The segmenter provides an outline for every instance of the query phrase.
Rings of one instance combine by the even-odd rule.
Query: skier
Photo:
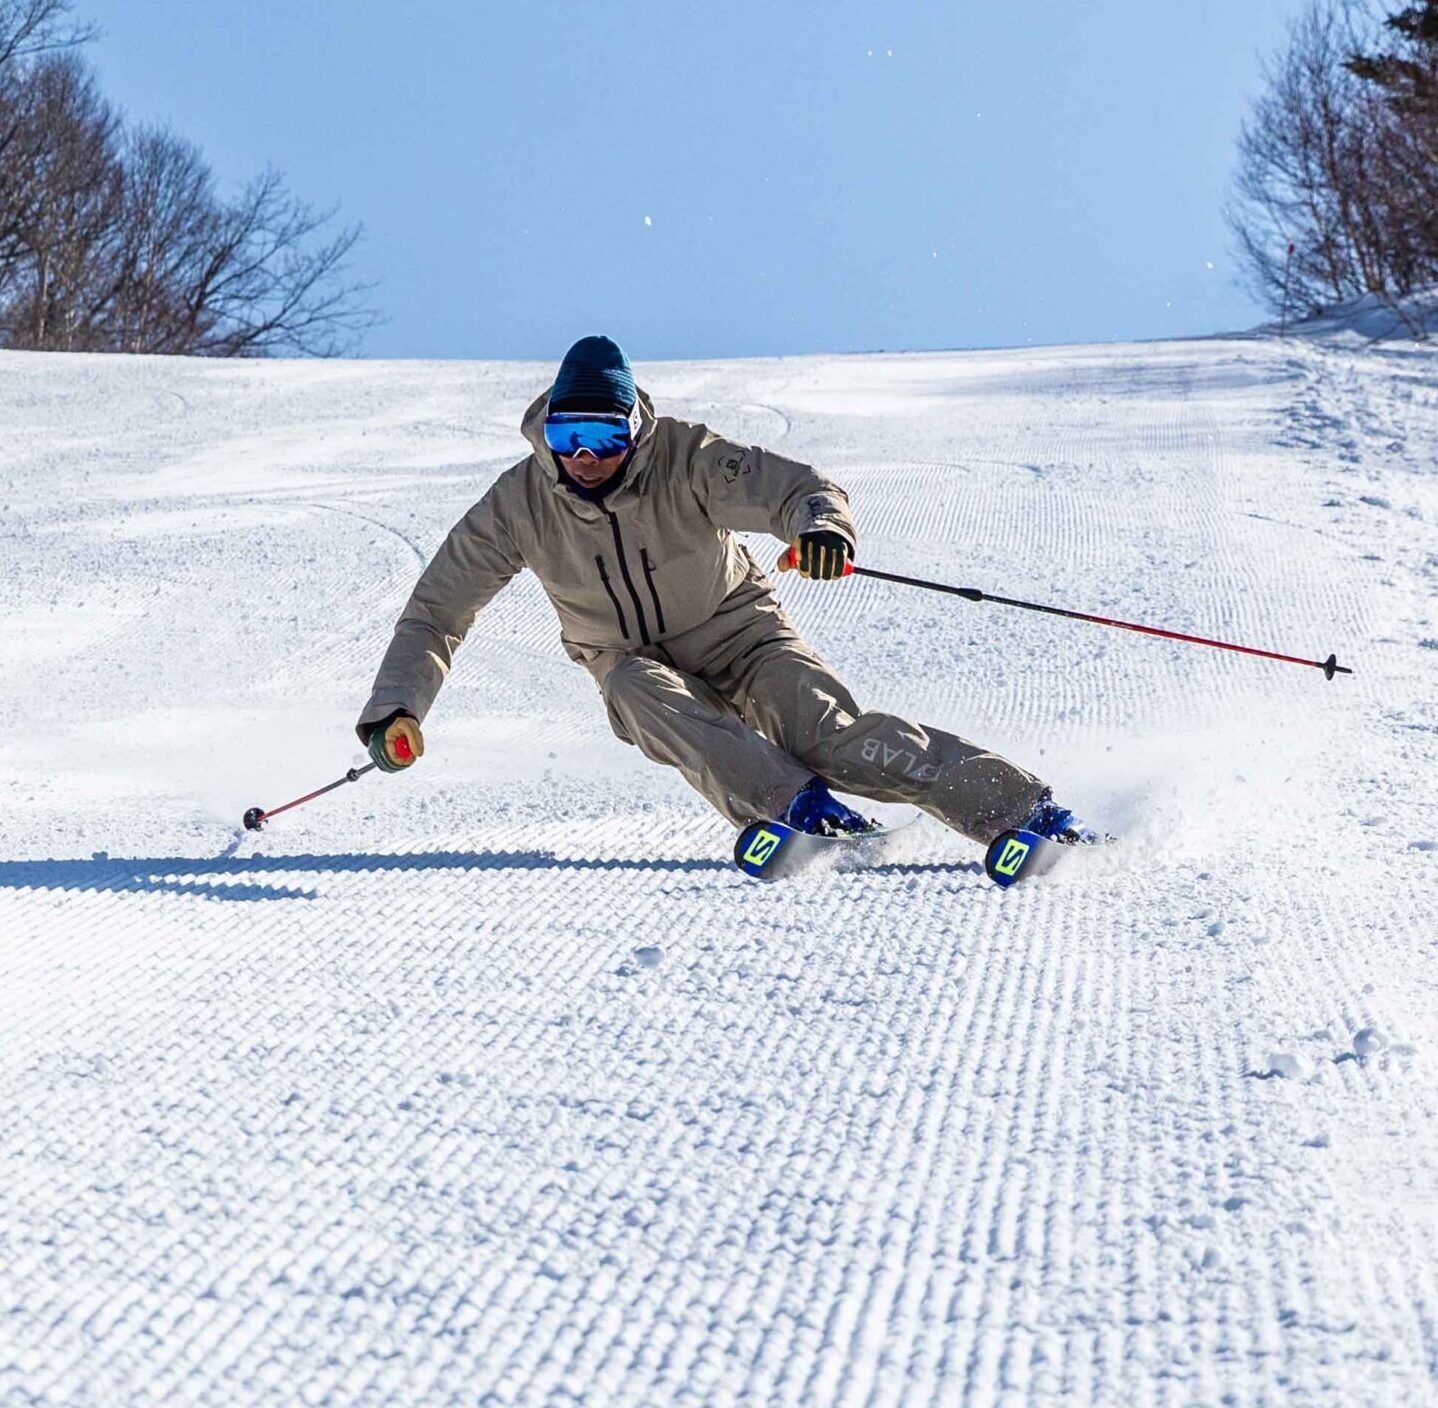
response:
[[[521,429],[533,452],[503,474],[453,528],[421,576],[401,616],[356,729],[377,766],[388,773],[410,766],[424,753],[421,726],[476,615],[522,567],[535,572],[559,615],[563,647],[598,683],[614,733],[655,761],[675,767],[732,824],[777,819],[800,831],[830,835],[864,831],[874,824],[830,794],[829,785],[872,799],[913,804],[981,845],[1017,826],[1063,842],[1096,839],[1035,775],[972,742],[886,713],[864,710],[793,625],[737,531],[767,531],[793,548],[793,561],[804,578],[835,580],[855,554],[856,534],[845,492],[813,468],[763,449],[725,441],[704,426],[657,415],[617,342],[589,335],[570,347],[551,386],[526,411]]]

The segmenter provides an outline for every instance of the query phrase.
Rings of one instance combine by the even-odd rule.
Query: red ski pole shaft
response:
[[[1141,624],[986,593],[976,588],[953,586],[857,566],[851,563],[846,565],[844,575],[857,575],[959,596],[972,602],[991,602],[1159,637],[1320,669],[1330,681],[1336,674],[1353,674],[1352,669],[1338,664],[1334,653],[1325,660],[1314,660]],[[791,570],[795,565],[792,547],[780,557],[780,571]]]
[[[357,780],[378,766],[372,762],[363,767],[349,769],[343,777],[310,793],[268,811],[258,807],[251,808],[244,814],[243,823],[247,830],[260,830],[264,822],[279,814],[300,806],[340,787]]]

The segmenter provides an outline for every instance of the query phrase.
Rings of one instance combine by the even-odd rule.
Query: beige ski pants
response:
[[[1005,759],[959,737],[885,713],[862,711],[843,684],[767,602],[763,620],[746,621],[738,636],[739,654],[722,651],[701,670],[688,660],[684,636],[612,661],[600,677],[613,731],[654,760],[674,768],[734,825],[778,817],[799,789],[816,774],[839,790],[880,801],[910,803],[981,844],[1023,820],[1047,788],[1038,778]]]

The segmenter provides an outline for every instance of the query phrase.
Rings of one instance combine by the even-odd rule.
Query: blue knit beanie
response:
[[[610,411],[629,412],[634,407],[637,397],[636,386],[627,356],[619,345],[607,336],[594,335],[582,338],[569,349],[560,365],[549,399],[549,411]]]

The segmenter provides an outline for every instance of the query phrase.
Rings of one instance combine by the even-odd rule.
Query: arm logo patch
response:
[[[728,451],[717,460],[717,467],[722,471],[727,484],[734,484],[740,475],[750,473],[753,467],[748,455],[742,451]]]

